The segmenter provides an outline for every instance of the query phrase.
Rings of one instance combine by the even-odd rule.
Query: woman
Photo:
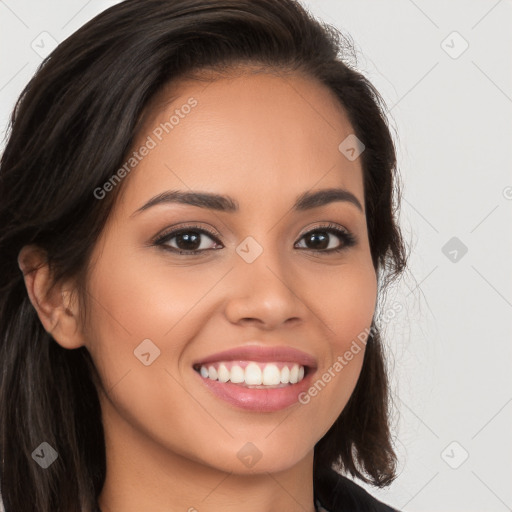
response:
[[[383,488],[396,477],[396,458],[389,433],[388,386],[375,306],[385,287],[405,269],[406,253],[394,212],[393,193],[398,193],[394,148],[377,92],[364,77],[341,61],[348,44],[335,29],[317,22],[293,0],[127,0],[97,16],[56,48],[24,90],[13,113],[11,133],[1,161],[0,182],[1,267],[0,348],[3,370],[0,392],[1,442],[1,490],[6,511],[232,511],[392,511],[342,473]]]

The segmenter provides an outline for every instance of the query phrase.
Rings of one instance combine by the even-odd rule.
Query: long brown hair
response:
[[[381,291],[404,270],[407,256],[395,215],[399,200],[395,151],[380,96],[364,76],[344,62],[351,53],[351,43],[334,28],[314,19],[300,4],[292,0],[127,0],[101,13],[60,44],[44,62],[22,92],[11,117],[9,137],[0,164],[0,358],[2,365],[0,392],[0,488],[6,512],[91,511],[102,488],[106,472],[104,437],[100,407],[94,379],[95,368],[87,349],[65,350],[46,332],[30,302],[17,261],[19,250],[29,243],[44,249],[55,282],[77,275],[83,285],[90,254],[124,183],[99,202],[92,191],[106,182],[121,165],[136,136],[140,117],[152,97],[166,84],[206,68],[220,72],[242,63],[255,63],[265,69],[306,73],[332,90],[347,113],[356,135],[367,147],[361,156],[370,248]],[[347,473],[379,487],[389,484],[395,476],[396,458],[390,437],[388,381],[379,330],[373,329],[368,339],[361,374],[346,408],[315,448],[314,477],[316,486],[319,472],[337,463]],[[32,460],[32,453],[44,440],[60,454],[56,462],[44,471]]]

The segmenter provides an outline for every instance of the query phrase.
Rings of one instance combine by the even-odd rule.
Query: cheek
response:
[[[92,306],[101,306],[95,308],[102,324],[112,324],[111,327],[125,334],[130,334],[132,340],[148,338],[162,339],[191,311],[194,306],[207,292],[216,281],[215,275],[199,272],[191,272],[190,268],[177,266],[171,267],[162,264],[162,260],[151,255],[144,257],[141,252],[134,252],[128,256],[123,257],[122,253],[110,254],[104,253],[91,278],[91,293],[97,295],[98,301]],[[152,257],[155,263],[150,265]]]
[[[131,381],[139,370],[169,367],[175,367],[181,359],[188,340],[193,339],[204,323],[204,305],[201,301],[220,279],[226,270],[222,268],[207,272],[191,271],[190,266],[165,264],[165,255],[144,255],[142,251],[129,246],[124,251],[122,242],[114,240],[102,249],[89,277],[89,337],[88,346],[107,389],[119,382],[129,370]],[[160,354],[150,366],[145,367],[134,352],[140,346],[149,346],[153,351],[150,356]],[[151,372],[145,372],[146,378],[155,385]],[[153,345],[141,342],[149,339]]]
[[[322,304],[322,318],[329,327],[332,355],[336,357],[347,351],[352,342],[368,331],[371,325],[375,309],[377,296],[377,284],[375,272],[372,266],[355,266],[342,270],[337,278],[325,283],[322,299],[318,298],[318,304]]]
[[[373,265],[343,268],[336,279],[325,280],[323,288],[316,288],[319,295],[315,300],[322,305],[321,318],[328,327],[325,331],[329,337],[328,352],[327,357],[315,378],[309,393],[312,404],[318,399],[315,406],[321,408],[328,417],[326,425],[332,424],[346,405],[355,387],[361,371],[364,357],[366,339],[372,323],[377,297],[377,283]],[[329,407],[324,406],[328,403]]]
[[[176,425],[185,420],[175,416],[177,410],[183,410],[187,397],[178,381],[174,366],[180,358],[186,342],[193,334],[190,320],[194,314],[193,306],[200,300],[199,292],[186,277],[186,269],[174,271],[172,282],[167,282],[160,266],[150,265],[141,258],[105,248],[89,278],[90,294],[89,298],[90,350],[108,399],[101,394],[103,412],[107,421],[118,426],[115,410],[139,430],[149,432],[148,419],[156,425]],[[212,284],[205,283],[202,291],[202,295]],[[149,353],[148,364],[143,363],[145,353]],[[194,322],[194,327],[201,322]]]

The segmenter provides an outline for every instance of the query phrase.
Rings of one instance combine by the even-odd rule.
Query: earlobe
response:
[[[45,251],[35,246],[24,246],[18,256],[18,264],[23,274],[25,284],[29,298],[44,328],[63,348],[74,349],[84,345],[78,322],[79,314],[78,306],[71,301],[72,293],[64,284],[58,283],[52,287],[52,281]]]

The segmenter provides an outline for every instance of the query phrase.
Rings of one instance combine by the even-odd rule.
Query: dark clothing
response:
[[[333,470],[324,470],[319,471],[318,479],[315,486],[314,493],[315,502],[319,512],[323,512],[319,505],[324,508],[327,512],[399,512],[399,511],[381,502],[375,498],[364,489],[348,478],[339,474]]]

